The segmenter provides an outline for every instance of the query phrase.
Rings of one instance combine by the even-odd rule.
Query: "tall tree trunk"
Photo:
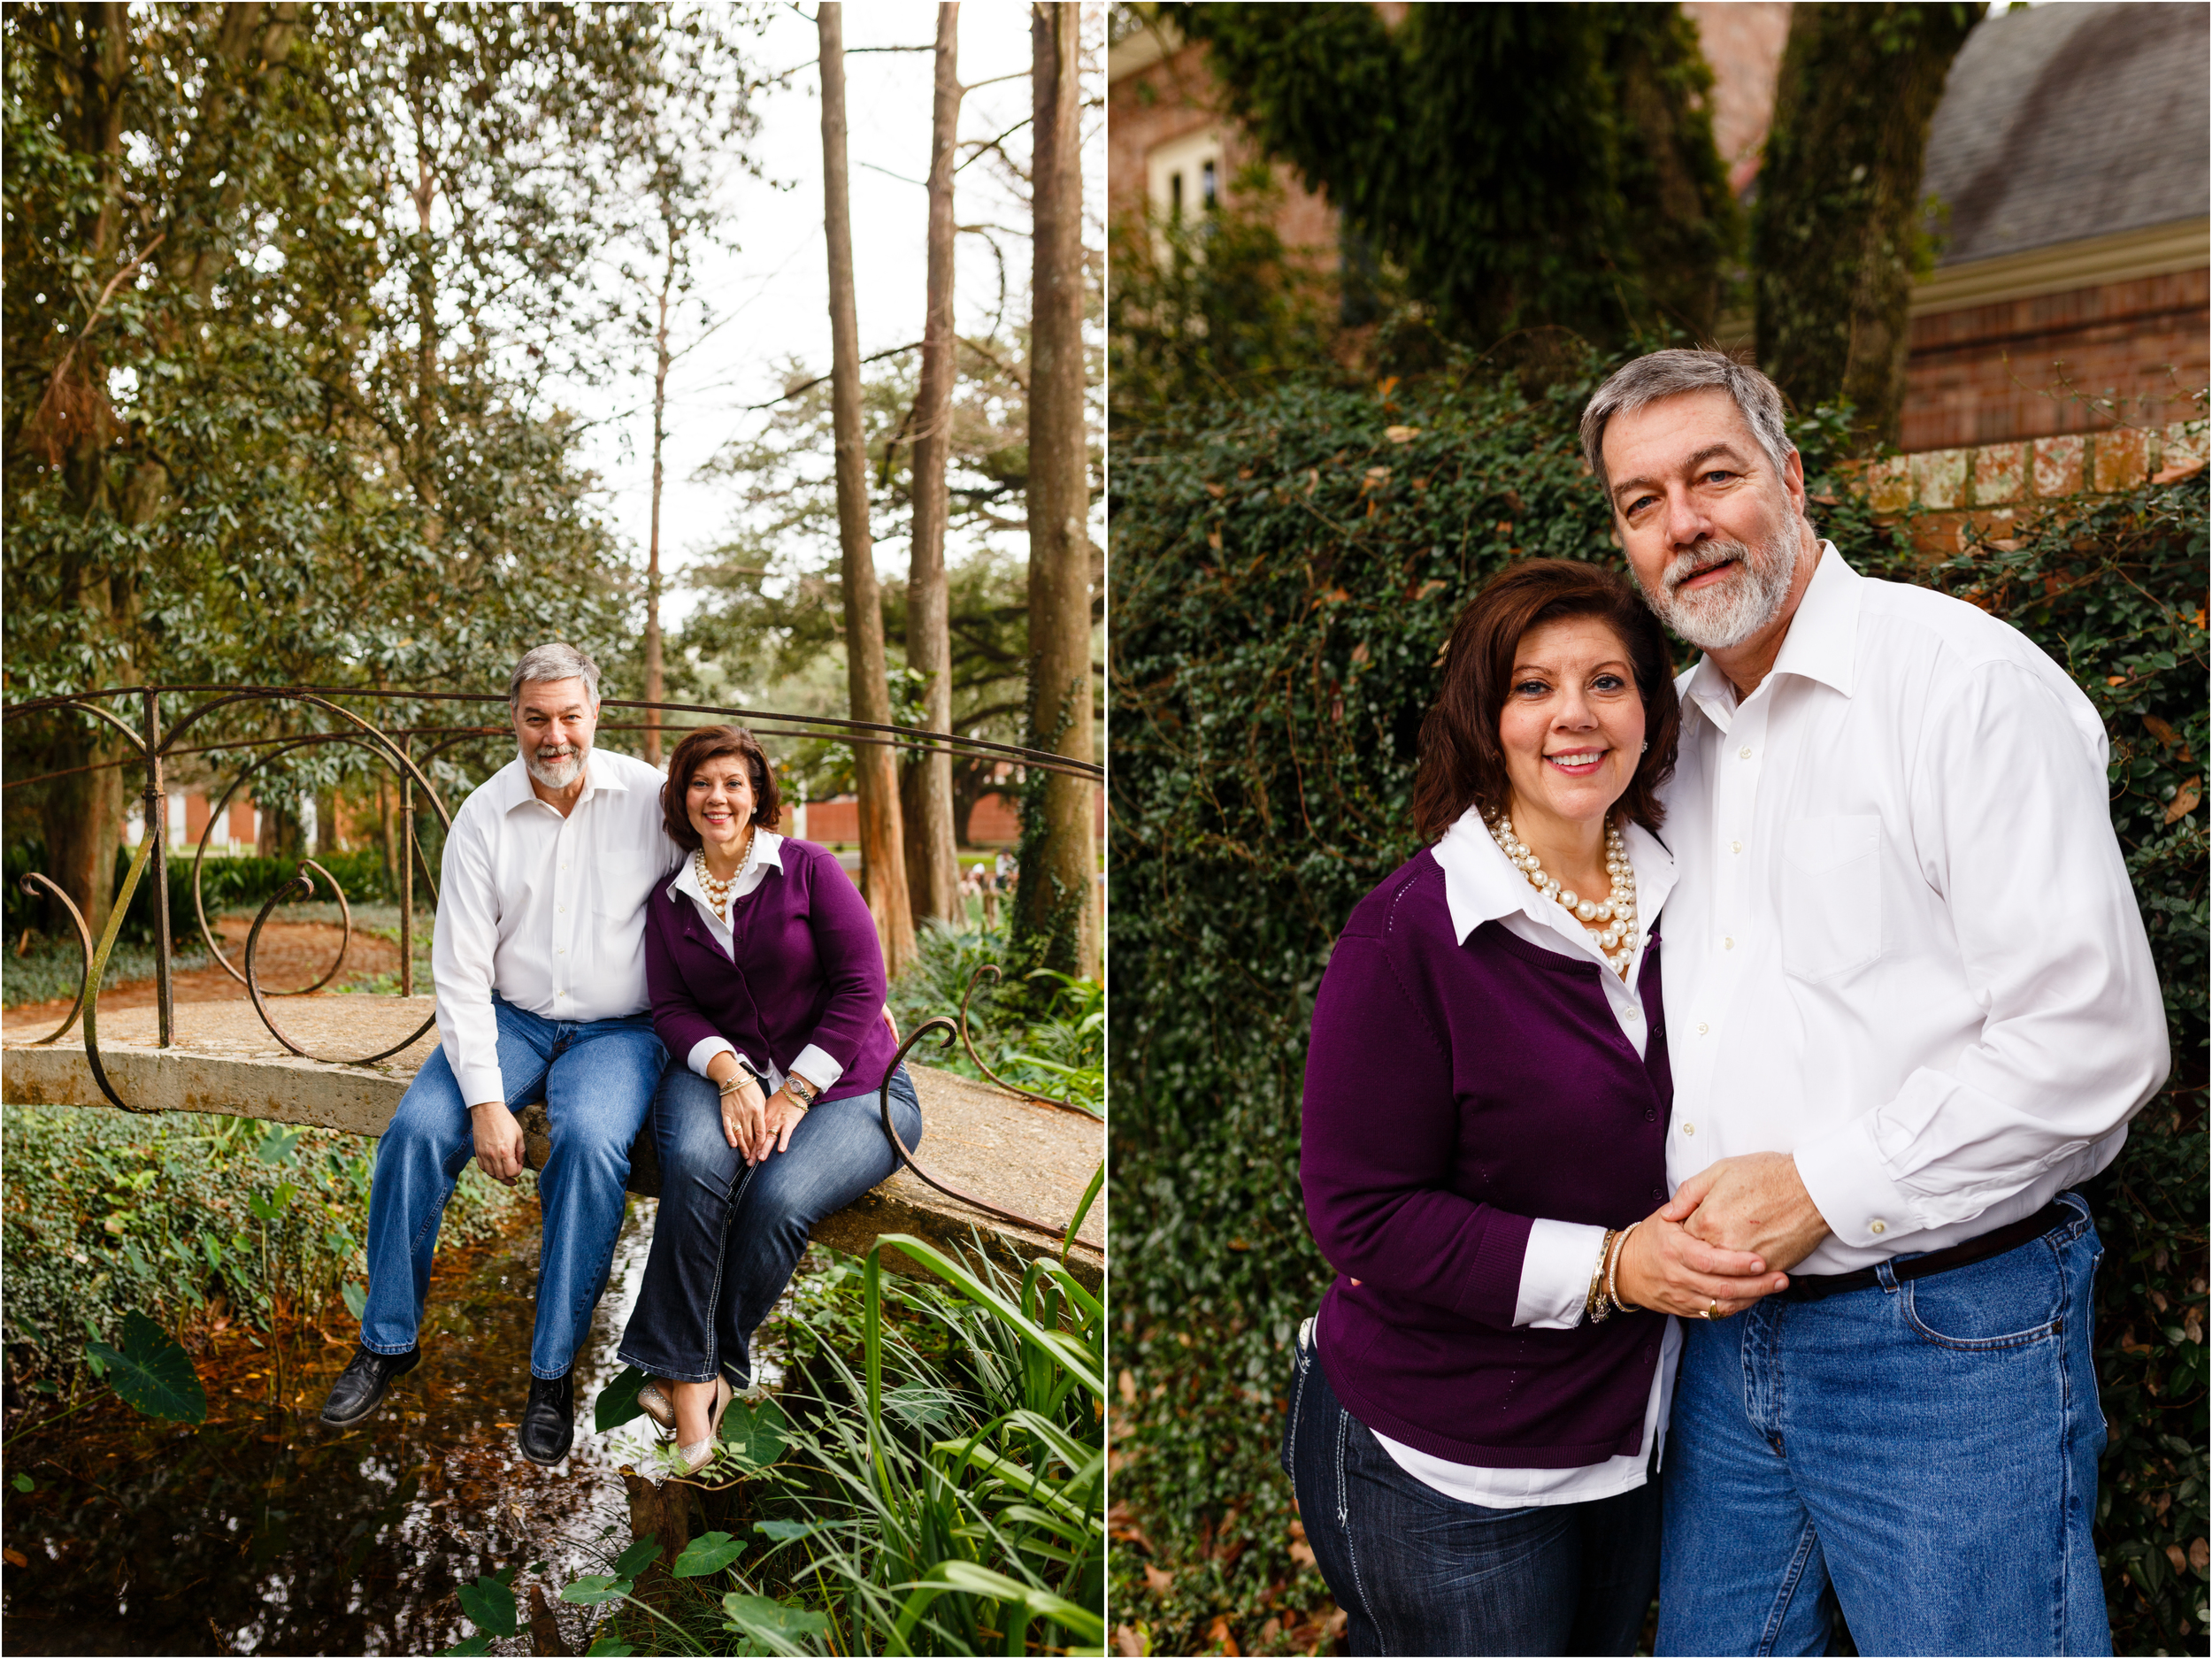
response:
[[[913,456],[913,532],[907,611],[909,664],[925,675],[925,723],[932,731],[949,732],[952,722],[952,675],[944,547],[949,513],[947,472],[954,376],[955,157],[962,91],[957,71],[958,4],[941,4],[938,12],[927,235],[927,296]],[[956,923],[964,918],[964,905],[960,896],[950,753],[930,753],[910,763],[918,777],[910,795],[918,810],[910,818],[910,867],[918,872],[913,897],[915,917]]]
[[[1029,745],[1087,762],[1094,757],[1091,679],[1090,548],[1087,540],[1088,481],[1085,419],[1078,4],[1056,0],[1033,5],[1033,313],[1029,411]],[[1043,815],[1041,826],[1025,821],[1018,898],[1024,933],[1044,942],[1043,964],[1066,972],[1096,973],[1100,964],[1091,781],[1052,772],[1024,811]]]
[[[661,508],[663,500],[665,387],[671,360],[668,342],[668,305],[677,273],[676,226],[664,214],[664,227],[667,234],[666,261],[658,296],[654,388],[650,518],[644,643],[646,701],[653,704],[663,701],[664,689],[660,605],[662,588],[661,546]],[[663,756],[659,710],[649,709],[645,713],[644,758],[649,764],[659,765]]]
[[[824,0],[818,6],[826,239],[833,340],[833,416],[850,718],[886,726],[891,724],[882,617],[870,532],[849,211],[841,10],[836,0]],[[888,973],[896,977],[914,955],[915,937],[904,865],[902,822],[895,752],[887,747],[864,743],[854,747],[864,894],[878,929]]]
[[[41,820],[48,853],[42,872],[64,889],[78,905],[96,941],[109,919],[115,895],[115,867],[122,834],[127,790],[143,780],[137,767],[106,765],[96,771],[79,772],[42,786]],[[116,757],[123,752],[121,744],[75,739],[53,751],[57,759],[73,766]],[[67,940],[74,933],[61,907],[49,902],[46,933]]]
[[[1954,58],[1985,7],[1981,4],[1801,4],[1793,8],[1753,221],[1757,354],[1761,363],[1802,411],[1843,396],[1855,405],[1855,427],[1863,449],[1897,439],[1905,393],[1910,295],[1915,265],[1925,257],[1920,187],[1928,130]]]

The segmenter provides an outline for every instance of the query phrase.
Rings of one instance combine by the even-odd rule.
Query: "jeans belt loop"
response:
[[[1875,1271],[1878,1281],[1886,1294],[1895,1294],[1898,1288],[1898,1282],[1892,1261],[1886,1260],[1877,1264]]]

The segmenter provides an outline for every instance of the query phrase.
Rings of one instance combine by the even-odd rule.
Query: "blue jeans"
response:
[[[1996,1258],[1914,1280],[1897,1281],[1885,1267],[1880,1285],[1810,1303],[1770,1298],[1724,1323],[1687,1322],[1670,1434],[1658,1654],[1822,1654],[1827,1647],[1832,1595],[1862,1654],[2110,1654],[2110,1632],[2091,1533],[2105,1431],[2092,1363],[2092,1286],[2101,1248],[2083,1200],[2068,1193],[2076,1217]]]
[[[1618,1497],[1503,1510],[1466,1503],[1433,1490],[1402,1470],[1339,1402],[1310,1342],[1300,1342],[1281,1455],[1317,1563],[1348,1620],[1354,1655],[1632,1655],[1657,1581],[1661,1494],[1655,1479]]]
[[[643,1284],[618,1355],[651,1377],[703,1383],[726,1371],[740,1387],[751,1380],[749,1339],[781,1295],[817,1223],[860,1197],[899,1167],[882,1131],[878,1094],[826,1102],[810,1109],[793,1129],[788,1148],[749,1167],[724,1137],[718,1088],[705,1079],[678,1064],[670,1068],[654,1105],[653,1124],[663,1186]],[[910,1079],[902,1065],[890,1081],[893,1120],[909,1149],[920,1144],[922,1116]]]
[[[567,1374],[606,1282],[624,1214],[630,1149],[644,1123],[666,1056],[646,1016],[588,1022],[558,1022],[529,1013],[495,997],[499,1065],[511,1110],[542,1099],[547,1107],[552,1149],[537,1181],[543,1225],[531,1363],[534,1376],[553,1379]],[[415,1348],[442,1211],[474,1149],[468,1108],[442,1045],[417,1073],[380,1141],[373,1176],[366,1248],[370,1284],[359,1340],[377,1354],[403,1354]]]

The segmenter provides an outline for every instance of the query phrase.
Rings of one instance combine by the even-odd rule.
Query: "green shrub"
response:
[[[1594,363],[1534,396],[1466,374],[1361,392],[1305,380],[1124,443],[1111,480],[1114,960],[1112,1145],[1118,1365],[1126,1368],[1115,1493],[1129,1517],[1116,1568],[1117,1620],[1143,1624],[1156,1652],[1199,1651],[1217,1614],[1248,1648],[1279,1642],[1328,1597],[1317,1574],[1294,1563],[1291,1491],[1275,1460],[1289,1341],[1328,1282],[1297,1196],[1298,1107],[1312,1000],[1333,937],[1356,901],[1417,847],[1408,811],[1418,726],[1449,622],[1486,577],[1522,556],[1618,562],[1602,503],[1580,468],[1574,421],[1603,365]],[[2124,1156],[2091,1191],[2111,1250],[2101,1290],[2100,1364],[2114,1432],[2099,1540],[2122,1649],[2174,1643],[2204,1594],[2185,1552],[2206,1530],[2204,1372],[2205,811],[2194,801],[2206,745],[2205,475],[2089,504],[2021,532],[2014,546],[1924,569],[1834,474],[1846,415],[1829,410],[1800,425],[1818,525],[1861,569],[1965,590],[2028,631],[2085,686],[2112,732],[2115,816],[2166,985],[2177,1075],[2142,1114]],[[1172,1583],[1156,1591],[1138,1571],[1146,1548]]]
[[[224,912],[255,911],[300,869],[300,857],[210,856],[202,864],[201,898],[210,919]],[[25,926],[42,927],[42,902],[23,894],[21,876],[33,872],[46,873],[44,841],[35,838],[8,847],[4,857],[4,924],[10,936],[19,936]],[[312,856],[342,885],[349,903],[396,902],[396,894],[376,849],[363,849]],[[170,849],[167,861],[172,937],[181,944],[197,938],[192,888],[192,849]],[[149,944],[155,935],[150,879],[134,896],[119,937],[128,943]],[[114,887],[119,891],[135,849],[119,849]],[[315,900],[332,900],[327,884],[309,872],[316,885]],[[426,911],[429,908],[428,891],[418,884],[417,904]]]
[[[0,1267],[8,1286],[0,1327],[14,1379],[57,1373],[74,1365],[88,1339],[115,1342],[129,1310],[142,1310],[172,1333],[185,1333],[219,1303],[235,1318],[265,1331],[282,1310],[313,1317],[365,1272],[361,1255],[375,1143],[339,1131],[279,1125],[254,1119],[182,1112],[135,1117],[105,1108],[9,1106],[0,1118],[6,1179],[0,1199]],[[492,1183],[472,1164],[443,1217],[441,1243],[466,1242],[498,1227],[518,1192]]]

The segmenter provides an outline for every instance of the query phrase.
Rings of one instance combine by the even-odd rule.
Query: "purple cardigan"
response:
[[[733,905],[733,961],[712,937],[687,896],[672,895],[667,879],[657,883],[649,895],[645,943],[647,980],[655,1030],[680,1065],[702,1039],[719,1034],[745,1054],[765,1055],[784,1071],[811,1041],[844,1067],[840,1081],[822,1092],[825,1102],[879,1092],[896,1047],[883,1018],[887,983],[879,942],[866,904],[832,853],[817,844],[787,838],[780,848],[781,870],[770,865],[759,887]]]
[[[1665,1200],[1664,1141],[1672,1099],[1655,935],[1638,985],[1650,1036],[1640,1060],[1608,1007],[1599,964],[1540,949],[1490,921],[1455,941],[1441,868],[1425,849],[1362,901],[1340,936],[1317,997],[1305,1084],[1300,1178],[1311,1234],[1338,1275],[1320,1306],[1318,1349],[1329,1381],[1345,1407],[1368,1427],[1441,1459],[1482,1467],[1571,1468],[1641,1450],[1642,1423],[1664,1327],[1661,1315],[1639,1312],[1561,1331],[1512,1326],[1532,1217],[1624,1227]]]

